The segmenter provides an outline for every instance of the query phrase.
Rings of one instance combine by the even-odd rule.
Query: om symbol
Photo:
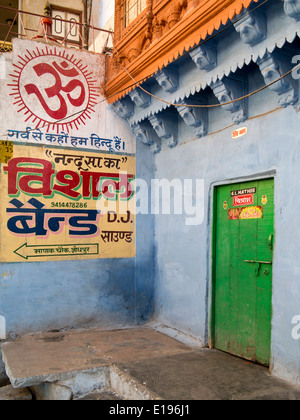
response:
[[[55,120],[61,120],[67,117],[68,113],[68,105],[65,96],[73,107],[80,107],[84,104],[86,97],[85,88],[83,84],[78,78],[80,75],[79,71],[74,67],[70,69],[67,62],[63,61],[59,64],[55,60],[51,64],[45,63],[40,63],[34,66],[33,69],[37,76],[40,78],[45,75],[52,75],[54,78],[54,84],[51,86],[44,89],[47,98],[44,97],[42,92],[35,84],[31,83],[24,86],[25,89],[28,95],[36,95],[41,105],[48,116]],[[52,109],[47,103],[47,99],[57,98],[59,106],[57,109]],[[62,77],[72,79],[64,87],[61,75]]]
[[[16,56],[13,61],[13,70],[9,84],[10,94],[13,98],[13,106],[17,107],[17,112],[22,114],[27,127],[34,125],[35,129],[46,128],[47,132],[51,130],[58,132],[71,132],[78,131],[82,125],[88,125],[98,104],[100,81],[98,74],[95,70],[96,62],[92,57],[88,60],[82,56],[81,52],[65,49],[59,49],[47,46],[46,50],[38,45],[27,49],[25,54]]]

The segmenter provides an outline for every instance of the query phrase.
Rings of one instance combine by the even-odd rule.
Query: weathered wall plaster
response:
[[[173,150],[166,149],[156,156],[156,177],[170,179],[199,178],[205,180],[205,219],[202,225],[191,227],[185,226],[185,215],[156,216],[155,227],[157,254],[156,281],[156,317],[163,324],[185,332],[199,339],[204,345],[208,345],[211,289],[211,264],[212,190],[215,185],[231,183],[236,180],[248,180],[263,176],[275,176],[275,237],[273,285],[272,354],[271,368],[275,374],[299,383],[300,354],[299,350],[300,342],[291,338],[292,318],[300,312],[299,301],[300,296],[299,275],[299,235],[300,217],[296,210],[299,206],[299,194],[300,182],[298,169],[300,164],[299,141],[299,113],[293,108],[281,109],[244,122],[249,134],[237,140],[232,139],[233,126],[201,139],[195,139],[181,133],[179,146]],[[273,92],[263,92],[259,98],[254,98],[250,106],[251,114],[261,113],[263,107],[267,112],[272,102]],[[211,123],[217,130],[230,124],[227,116],[222,114],[222,124],[218,114],[224,112],[219,109],[211,119]]]

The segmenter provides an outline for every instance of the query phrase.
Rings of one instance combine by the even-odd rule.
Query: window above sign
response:
[[[64,41],[64,46],[73,48],[77,48],[82,45],[82,37],[80,32],[81,30],[80,24],[82,20],[82,16],[81,12],[52,6],[51,11],[51,15],[53,19],[52,35],[59,40]]]
[[[147,4],[147,0],[124,0],[122,7],[122,27],[125,28],[146,8]]]

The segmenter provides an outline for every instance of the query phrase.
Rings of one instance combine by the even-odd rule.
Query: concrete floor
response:
[[[165,400],[231,400],[244,399],[255,400],[259,399],[274,400],[300,400],[300,389],[272,376],[266,368],[216,350],[203,349],[195,350],[159,332],[146,328],[138,328],[125,330],[103,331],[97,329],[28,335],[11,342],[3,343],[2,348],[3,358],[10,381],[15,388],[29,387],[43,383],[53,383],[66,380],[75,375],[109,369],[113,367],[124,374],[136,388],[140,386],[143,390],[141,395],[149,395],[145,399],[159,398]],[[121,399],[131,399],[128,393]],[[108,399],[114,399],[108,391]]]

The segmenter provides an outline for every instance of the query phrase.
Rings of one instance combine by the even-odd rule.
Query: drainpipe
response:
[[[21,23],[21,19],[22,19],[23,22],[23,14],[19,14],[20,18],[18,21],[18,32],[19,34],[23,33],[23,29]],[[19,0],[18,3],[18,9],[21,11],[23,11],[23,0]],[[20,36],[19,37],[20,39]]]
[[[85,26],[84,27],[84,49],[88,50],[89,46],[88,46],[89,28],[87,27],[88,23],[88,0],[84,0],[84,14],[83,18],[84,22],[83,22]]]

